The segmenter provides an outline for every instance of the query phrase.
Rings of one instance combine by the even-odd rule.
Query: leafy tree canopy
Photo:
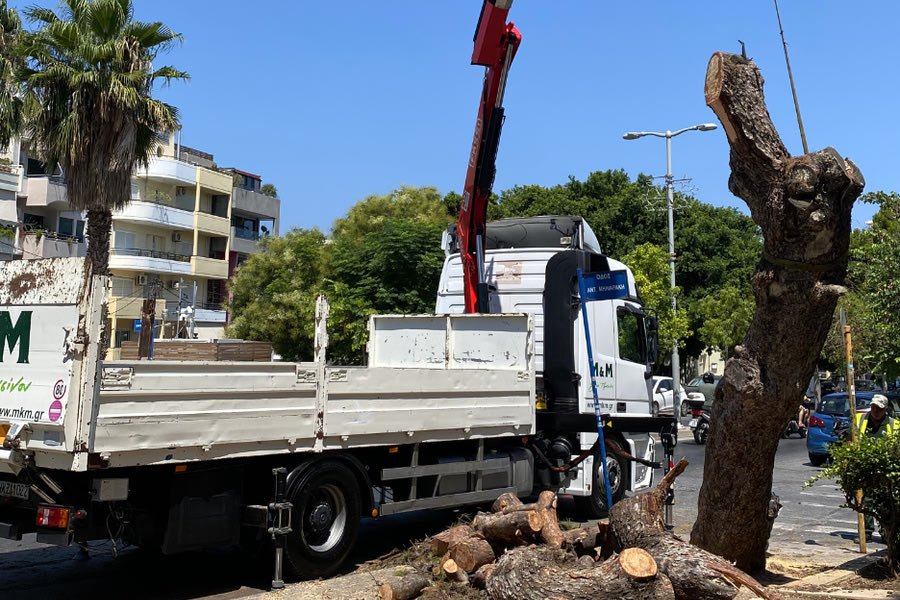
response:
[[[260,193],[274,198],[278,198],[278,192],[276,186],[270,183],[267,183],[262,185],[260,189]]]

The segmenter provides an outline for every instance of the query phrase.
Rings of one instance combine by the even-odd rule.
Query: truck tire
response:
[[[577,507],[581,513],[589,518],[599,518],[606,517],[608,513],[606,498],[606,489],[603,474],[600,469],[601,461],[601,455],[598,448],[594,453],[591,496],[575,497]],[[607,447],[606,457],[609,473],[611,498],[614,504],[623,498],[628,484],[628,467],[624,458],[613,452]],[[607,444],[612,444],[621,450],[622,444],[616,439],[607,439]]]
[[[324,459],[308,467],[290,487],[288,498],[293,505],[291,523],[292,531],[288,537],[285,549],[285,563],[295,576],[306,579],[331,576],[340,568],[355,544],[360,528],[361,495],[358,483],[351,470],[339,460]]]

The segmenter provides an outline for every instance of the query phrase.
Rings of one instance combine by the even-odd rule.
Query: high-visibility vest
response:
[[[894,433],[895,427],[895,422],[893,418],[885,414],[885,418],[882,424],[878,435],[889,434]],[[857,416],[857,424],[860,437],[865,433],[869,419],[869,413],[859,413]]]

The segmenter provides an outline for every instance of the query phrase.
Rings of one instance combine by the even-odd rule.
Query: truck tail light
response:
[[[822,419],[815,415],[810,415],[808,422],[808,427],[813,428],[813,427],[818,428],[825,428],[825,423]]]
[[[37,526],[65,529],[68,527],[70,510],[69,508],[49,505],[39,505],[36,516],[35,522]]]

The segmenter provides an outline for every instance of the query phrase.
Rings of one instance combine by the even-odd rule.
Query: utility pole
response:
[[[154,331],[155,310],[159,287],[159,279],[155,278],[149,285],[149,296],[143,300],[141,318],[141,328],[139,340],[138,353],[139,358],[151,357],[151,348]]]

